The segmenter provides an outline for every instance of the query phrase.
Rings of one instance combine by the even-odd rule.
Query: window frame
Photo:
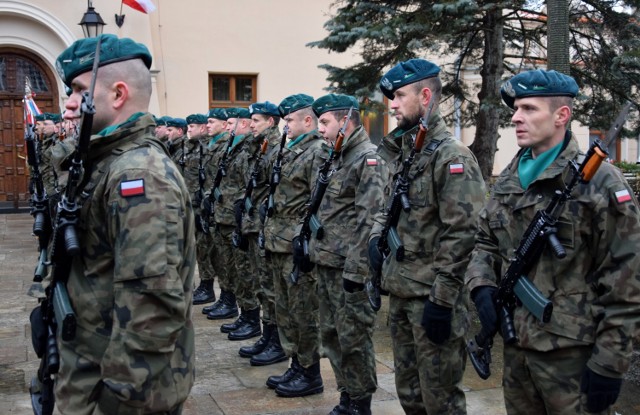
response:
[[[209,72],[208,76],[209,98],[209,107],[212,108],[248,107],[252,103],[257,102],[257,93],[258,73],[238,73],[216,72]],[[217,77],[225,77],[229,78],[229,94],[230,100],[213,100],[213,80]],[[236,95],[236,81],[240,78],[250,78],[252,91],[251,92],[252,97],[250,101],[238,101],[235,99]]]

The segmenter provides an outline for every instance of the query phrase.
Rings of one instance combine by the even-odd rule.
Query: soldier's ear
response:
[[[113,83],[113,90],[115,95],[113,105],[114,109],[118,109],[122,107],[127,101],[129,97],[129,90],[128,86],[125,82],[120,81]]]

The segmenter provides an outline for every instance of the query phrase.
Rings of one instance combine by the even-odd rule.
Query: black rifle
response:
[[[59,326],[63,341],[72,341],[76,336],[76,317],[70,302],[65,283],[69,277],[74,257],[79,254],[81,250],[77,232],[81,207],[78,198],[84,184],[85,173],[90,176],[90,168],[84,166],[87,157],[95,109],[93,97],[100,58],[101,37],[98,37],[94,59],[90,88],[88,92],[84,92],[81,107],[81,128],[77,145],[72,157],[67,185],[58,205],[54,225],[51,253],[52,277],[49,285],[46,290],[46,297],[38,307],[31,314],[32,333],[34,348],[41,361],[36,380],[32,380],[31,389],[32,406],[36,415],[52,413],[54,408],[53,377],[59,370],[59,354],[56,341],[56,333]]]
[[[275,191],[280,182],[280,176],[282,168],[282,161],[284,153],[284,149],[286,144],[286,138],[289,130],[288,126],[284,126],[278,153],[272,169],[269,186],[269,192],[267,204],[267,208],[266,212],[268,217],[272,217],[275,210],[275,201],[274,197]]]
[[[407,159],[403,160],[403,167],[401,172],[397,174],[390,200],[384,215],[386,219],[381,235],[378,241],[378,249],[385,259],[392,254],[396,260],[400,262],[404,260],[404,246],[400,237],[397,231],[398,222],[402,211],[409,213],[411,208],[408,196],[408,190],[410,183],[409,175],[411,167],[415,159],[416,154],[421,152],[428,130],[428,123],[434,104],[433,99],[424,113],[426,114],[420,119],[419,128],[415,138],[414,145]],[[369,301],[374,311],[378,311],[381,306],[381,275],[382,271],[381,267],[374,270],[372,266],[372,276],[366,285]]]
[[[195,195],[194,199],[194,203],[195,207],[199,207],[204,199],[204,188],[206,180],[206,174],[203,161],[203,146],[200,142],[199,147],[199,160],[198,179],[199,187]]]
[[[185,150],[185,143],[186,139],[183,137],[182,136],[181,147],[182,152],[178,163],[181,169],[181,172],[184,173],[185,165],[186,167]]]
[[[571,177],[562,190],[556,190],[554,196],[546,208],[538,211],[525,232],[507,270],[501,280],[494,298],[494,302],[500,322],[500,330],[505,344],[513,344],[518,342],[513,319],[513,313],[517,305],[521,304],[539,320],[545,323],[549,322],[553,311],[553,303],[545,297],[527,277],[528,274],[541,256],[545,248],[549,246],[557,258],[565,258],[566,252],[556,235],[557,231],[556,224],[565,203],[571,198],[571,194],[578,183],[587,184],[596,173],[602,162],[608,155],[606,148],[611,139],[615,137],[623,124],[632,103],[628,102],[611,127],[604,142],[598,139],[593,142],[586,154],[584,161],[579,165],[574,161],[570,161]],[[489,332],[483,328],[473,339],[467,342],[467,350],[475,370],[482,379],[486,379],[490,376],[491,350],[497,331]]]
[[[38,263],[35,269],[33,281],[40,283],[47,274],[47,248],[50,240],[52,229],[51,220],[51,216],[49,208],[49,198],[44,187],[43,179],[39,168],[40,162],[38,147],[33,125],[26,123],[25,126],[25,140],[27,151],[27,159],[28,163],[31,168],[30,187],[32,190],[30,201],[30,213],[34,218],[33,233],[38,239],[39,258]],[[28,78],[25,82],[25,123],[27,118],[27,96],[31,94]]]
[[[299,243],[302,245],[302,250],[304,257],[299,261],[294,260],[293,268],[290,274],[290,278],[294,285],[298,281],[300,271],[305,272],[309,272],[314,267],[309,258],[309,242],[312,235],[318,240],[322,240],[324,236],[324,229],[317,215],[318,210],[320,206],[331,177],[333,173],[331,169],[333,162],[339,155],[341,151],[346,129],[351,117],[353,107],[351,107],[347,115],[343,125],[338,132],[336,140],[328,158],[319,169],[318,175],[314,189],[307,205],[306,211],[298,238]]]
[[[245,252],[248,248],[248,241],[242,234],[242,218],[245,212],[252,217],[254,213],[255,209],[251,198],[253,191],[257,186],[257,182],[260,171],[260,165],[262,158],[266,152],[269,141],[265,137],[260,148],[256,153],[256,158],[248,181],[245,188],[245,192],[243,198],[238,201],[238,205],[233,207],[236,221],[236,228],[232,235],[232,242],[233,246]]]
[[[234,128],[234,129],[230,134],[225,152],[223,154],[219,163],[217,172],[213,182],[212,188],[208,196],[201,212],[199,221],[200,221],[203,232],[208,235],[209,233],[209,225],[212,221],[214,213],[214,208],[215,202],[222,202],[222,194],[219,188],[223,177],[226,177],[227,159],[230,152],[231,152],[236,133],[237,125],[237,121]]]

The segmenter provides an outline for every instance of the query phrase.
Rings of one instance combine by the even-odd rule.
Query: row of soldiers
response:
[[[220,327],[231,341],[261,336],[255,344],[240,348],[239,354],[259,366],[291,359],[290,367],[283,375],[269,377],[266,384],[282,397],[300,397],[324,391],[319,366],[320,357],[329,357],[341,396],[331,414],[369,414],[377,385],[372,337],[376,312],[367,283],[375,272],[382,272],[382,288],[389,293],[396,385],[400,402],[407,413],[466,414],[465,396],[460,382],[465,368],[469,299],[475,301],[484,331],[497,332],[496,287],[510,252],[523,234],[527,221],[521,221],[513,235],[505,239],[498,230],[506,224],[501,208],[486,204],[486,187],[474,155],[450,134],[440,114],[441,84],[437,65],[419,58],[395,65],[380,81],[380,89],[390,100],[398,126],[375,148],[362,125],[357,99],[349,95],[331,94],[315,99],[305,94],[290,95],[277,106],[267,101],[244,108],[213,109],[206,115],[193,114],[186,119],[158,118],[156,135],[168,145],[174,161],[182,168],[199,220],[197,243],[201,281],[194,293],[193,304],[214,302],[213,279],[217,274],[221,290],[219,300],[201,310],[211,320],[239,318]],[[516,325],[521,344],[506,348],[505,397],[508,413],[556,413],[554,409],[604,411],[615,401],[620,389],[620,378],[628,364],[629,344],[621,354],[603,354],[590,346],[574,353],[576,346],[591,342],[584,333],[564,327],[564,335],[555,331],[567,304],[541,276],[534,276],[561,311],[549,330],[539,326],[533,340],[530,323]],[[493,191],[509,192],[503,183],[519,176],[519,188],[548,189],[543,172],[557,160],[538,155],[577,150],[575,140],[566,129],[577,87],[572,78],[552,71],[529,71],[502,86],[503,100],[516,111],[513,120],[522,150],[513,161],[518,174],[507,168]],[[607,217],[623,216],[629,218],[612,226],[619,228],[623,222],[638,230],[637,203],[630,195],[626,181],[606,167],[610,189],[615,189],[617,213],[601,213]],[[553,356],[569,353],[576,358],[569,365],[556,362],[552,379],[536,380],[538,368],[514,366],[541,351]],[[392,225],[401,238],[402,255],[380,251],[380,236],[387,237],[391,200],[404,193],[403,216]],[[623,297],[616,283],[609,284],[628,315],[611,323],[626,330],[638,309],[636,299]],[[547,103],[555,122],[553,129],[530,114]],[[616,280],[620,263],[592,278]],[[310,216],[319,219],[312,238],[304,235]],[[557,384],[562,382],[581,383],[557,397]],[[578,306],[577,315],[590,316],[591,307]],[[426,136],[424,149],[416,144],[421,128]],[[532,383],[518,384],[522,367]],[[613,234],[601,249],[616,249]],[[513,312],[524,321],[533,317],[524,310]],[[638,285],[637,270],[623,278]],[[597,325],[600,318],[586,319],[584,325]],[[537,193],[535,204],[544,203],[548,198]],[[580,259],[585,253],[580,247],[572,256]],[[616,349],[610,337],[602,347]],[[593,297],[583,283],[584,299]],[[278,129],[281,119],[286,123],[283,133]],[[588,266],[577,272],[590,274]],[[562,237],[573,239],[561,228]],[[495,253],[496,245],[506,253]]]

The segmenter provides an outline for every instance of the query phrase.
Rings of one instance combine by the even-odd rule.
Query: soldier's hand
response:
[[[427,299],[423,312],[421,324],[425,329],[427,337],[434,343],[441,344],[448,340],[451,334],[452,308],[447,307],[436,304]]]
[[[475,304],[482,327],[482,330],[486,337],[491,337],[497,332],[498,326],[498,319],[494,301],[494,296],[498,288],[490,286],[482,286],[474,289],[471,294],[471,297]]]
[[[378,244],[380,237],[374,237],[369,243],[368,247],[368,251],[369,263],[372,269],[376,272],[380,272],[383,264],[384,258],[382,254],[378,248]]]
[[[587,411],[596,413],[603,412],[617,400],[621,389],[622,379],[612,378],[597,374],[587,367],[582,377],[581,386],[581,392],[587,395]]]

